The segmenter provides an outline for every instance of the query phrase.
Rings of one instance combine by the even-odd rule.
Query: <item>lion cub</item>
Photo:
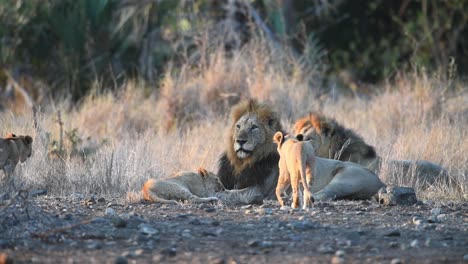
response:
[[[225,189],[218,177],[214,174],[209,172],[203,168],[199,168],[198,173],[187,171],[183,171],[178,173],[172,177],[158,180],[150,179],[145,183],[142,189],[143,196],[146,201],[164,203],[177,204],[177,201],[184,200],[200,203],[205,203],[219,200],[215,197],[210,197],[213,193],[222,191]]]
[[[288,135],[284,136],[282,132],[276,132],[273,139],[277,146],[278,153],[280,154],[279,167],[279,177],[276,189],[276,196],[281,206],[284,206],[282,195],[287,187],[291,184],[292,190],[292,195],[293,199],[291,207],[294,208],[299,208],[299,181],[301,181],[304,190],[303,193],[303,209],[307,209],[314,201],[309,186],[312,181],[315,162],[315,152],[311,143],[307,141],[299,141],[294,138],[292,138]]]
[[[7,181],[9,181],[11,175],[19,162],[23,162],[32,155],[32,144],[33,140],[29,135],[23,136],[17,136],[13,134],[9,133],[5,138],[0,138],[0,168],[4,171]]]

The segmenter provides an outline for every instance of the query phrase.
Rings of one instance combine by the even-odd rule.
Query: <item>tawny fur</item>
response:
[[[301,135],[306,140],[312,140],[316,152],[316,156],[335,159],[357,163],[369,169],[375,173],[379,173],[382,164],[382,160],[376,153],[373,147],[369,145],[359,136],[351,130],[345,128],[333,119],[317,113],[312,113],[307,116],[296,121],[294,126],[295,136]],[[388,162],[393,168],[402,168],[402,174],[407,175],[414,171],[417,180],[424,186],[428,186],[440,177],[447,176],[446,170],[436,164],[422,160],[415,161],[405,160],[392,160]]]
[[[151,202],[177,204],[177,201],[189,201],[197,203],[205,203],[219,200],[216,197],[212,196],[215,192],[219,192],[224,190],[224,188],[218,177],[214,174],[209,172],[202,168],[200,168],[197,172],[183,171],[178,173],[172,177],[164,179],[149,179],[144,185],[142,189],[143,196],[145,200]]]
[[[31,157],[32,151],[32,144],[33,140],[29,135],[23,136],[17,136],[13,134],[9,133],[5,138],[0,138],[0,167],[4,172],[7,181],[9,181],[12,174],[16,167],[19,162],[25,162],[27,158]]]
[[[307,141],[299,141],[278,131],[274,136],[273,139],[277,146],[277,150],[280,155],[279,166],[279,177],[276,189],[276,196],[281,206],[284,206],[284,202],[282,196],[287,187],[291,184],[292,190],[292,208],[298,208],[300,203],[299,198],[299,182],[301,182],[303,187],[303,209],[310,207],[313,200],[309,185],[313,179],[313,173],[315,166],[315,159],[314,150],[311,143]]]
[[[272,141],[273,134],[277,131],[283,131],[278,116],[269,105],[261,103],[252,99],[240,103],[233,107],[231,114],[231,124],[228,134],[228,140],[225,152],[221,155],[217,174],[224,186],[228,189],[258,188],[266,198],[274,198],[275,188],[278,177],[278,168],[277,166],[279,158],[275,145]]]

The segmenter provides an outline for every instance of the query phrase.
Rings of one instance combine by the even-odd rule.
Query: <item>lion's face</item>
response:
[[[32,138],[29,136],[20,136],[16,141],[15,139],[15,143],[19,145],[20,153],[20,161],[23,162],[32,155]]]
[[[301,136],[303,141],[310,141],[312,144],[316,152],[316,155],[322,157],[331,157],[329,151],[332,147],[331,145],[332,141],[330,137],[327,133],[322,133],[313,126],[311,122],[297,122],[295,126],[295,134],[299,139]]]
[[[214,174],[210,172],[209,174],[203,176],[203,180],[206,188],[211,191],[218,192],[224,191],[225,189],[219,178]]]
[[[244,159],[250,156],[256,148],[259,145],[263,144],[266,139],[266,132],[263,126],[258,118],[255,114],[251,113],[247,113],[237,120],[235,124],[233,136],[233,147],[236,154],[239,159]]]

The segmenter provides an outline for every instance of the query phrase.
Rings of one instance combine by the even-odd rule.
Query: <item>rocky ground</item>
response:
[[[39,196],[27,199],[23,193],[12,198],[0,200],[0,263],[6,259],[15,263],[194,263],[468,263],[468,205],[464,203],[419,202],[411,206],[383,206],[374,201],[341,201],[315,204],[311,210],[281,210],[276,201],[267,201],[263,205],[227,206],[220,203],[205,205],[192,204],[168,205],[137,203],[130,204],[124,199],[105,197],[85,197],[79,194],[63,197]]]

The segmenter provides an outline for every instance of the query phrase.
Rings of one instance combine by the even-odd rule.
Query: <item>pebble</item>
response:
[[[303,231],[313,229],[317,226],[315,224],[309,221],[301,221],[299,222],[293,222],[289,224],[288,223],[288,227],[292,230],[298,230]]]
[[[213,207],[209,207],[209,208],[204,209],[204,211],[209,213],[214,212],[217,210]]]
[[[388,244],[390,248],[397,248],[399,244],[397,243],[399,242],[392,241]]]
[[[104,197],[101,197],[96,201],[100,203],[105,203],[106,201]]]
[[[140,233],[148,235],[153,235],[158,233],[158,230],[146,224],[140,224],[139,227]]]
[[[465,254],[463,257],[464,262],[465,261],[468,261],[468,254]]]
[[[436,216],[438,216],[440,213],[441,215],[442,209],[437,207],[438,208],[435,208],[431,209],[431,215]]]
[[[114,216],[116,213],[114,209],[109,207],[110,208],[106,208],[105,213],[105,215],[110,216]]]
[[[332,247],[331,245],[325,244],[321,244],[318,248],[317,250],[319,253],[330,254],[335,252],[335,251]]]
[[[410,246],[414,248],[420,247],[419,246],[419,242],[416,238],[415,240],[411,241]]]
[[[398,258],[393,258],[395,259],[392,259],[390,263],[393,264],[402,264],[402,260]]]

